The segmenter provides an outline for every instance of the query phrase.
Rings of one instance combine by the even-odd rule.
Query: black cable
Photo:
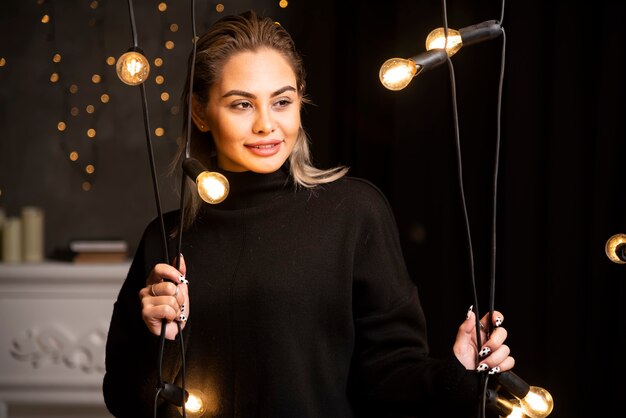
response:
[[[193,87],[194,82],[195,64],[197,49],[197,38],[195,8],[195,0],[190,0],[191,12],[190,10],[192,29],[192,52],[190,64],[188,100],[187,125],[186,133],[185,152],[184,159],[189,158],[191,153],[190,151],[192,123]],[[184,227],[184,212],[186,175],[183,169],[181,175],[180,208],[180,215],[177,242],[176,267],[180,271],[180,260],[182,245],[182,238]],[[184,343],[180,322],[177,322],[181,353],[181,374],[182,392],[185,393],[186,389],[186,367]],[[185,402],[183,402],[182,409],[182,417],[186,418],[186,409]]]
[[[147,100],[144,83],[140,83],[140,88],[142,99],[142,104],[144,123],[150,164],[152,175],[152,179],[157,209],[161,232],[163,257],[166,264],[169,263],[169,259],[166,234],[162,209],[158,185],[158,181],[150,132]]]
[[[137,34],[135,23],[134,10],[132,0],[128,0],[127,2],[129,11],[130,23],[133,42],[133,47],[138,47]]]
[[[498,93],[496,147],[493,179],[492,222],[491,267],[490,294],[489,306],[490,318],[492,318],[494,309],[495,299],[496,265],[496,240],[497,236],[496,231],[497,205],[497,192],[500,152],[501,140],[501,119],[502,97],[505,62],[506,38],[504,29],[501,28],[503,40],[502,47],[500,75]],[[493,322],[489,321],[488,325],[490,333],[493,329]]]
[[[155,418],[157,417],[157,409],[159,396],[163,387],[164,382],[162,376],[162,368],[164,348],[165,336],[166,322],[163,318],[162,324],[159,341],[158,364],[158,381],[157,390],[155,396],[153,412]]]
[[[501,27],[504,15],[504,5],[506,1],[502,0],[501,15],[499,23],[502,31],[503,41],[499,84],[498,93],[496,147],[493,179],[492,208],[491,264],[489,292],[489,318],[486,333],[487,331],[487,340],[493,329],[492,321],[495,301],[496,261],[497,192],[501,136],[501,119],[502,97],[505,61],[506,39],[504,29]],[[455,137],[457,157],[459,185],[468,243],[469,259],[475,310],[476,332],[477,347],[481,347],[480,322],[479,308],[475,275],[473,248],[471,234],[464,189],[459,127],[455,77],[452,62],[448,56],[447,60],[450,76]],[[481,383],[482,391],[479,406],[479,416],[484,417],[486,413],[486,404],[488,381],[488,376],[482,376]],[[448,46],[448,29],[446,0],[442,0],[442,12],[444,24],[444,34],[445,38],[444,49]]]
[[[475,272],[474,256],[471,232],[464,188],[462,161],[460,138],[456,89],[456,85],[454,69],[452,62],[448,55],[447,60],[450,76],[453,118],[454,129],[456,149],[458,180],[461,200],[468,244],[470,274],[472,284],[475,314],[477,347],[481,347],[480,324],[479,308]],[[447,11],[446,1],[442,0],[442,8],[445,38],[446,38],[445,44],[447,45],[447,34],[448,30]]]
[[[185,397],[184,395],[186,391],[186,375],[185,354],[184,343],[183,339],[182,330],[180,322],[177,322],[178,332],[180,341],[181,359],[181,388],[183,395],[183,402],[181,408],[183,418],[186,418],[186,412]]]
[[[155,393],[153,409],[153,414],[154,418],[158,417],[156,413],[157,409],[159,396],[161,391],[161,387],[158,387],[156,393]]]
[[[153,187],[155,196],[155,200],[157,208],[158,217],[160,221],[164,262],[168,263],[169,258],[167,245],[167,241],[159,191],[158,185],[158,181],[151,138],[147,99],[144,82],[140,83],[140,90],[142,101],[143,118],[150,164],[151,170]],[[137,33],[134,12],[132,0],[127,0],[133,42],[133,48],[134,50],[138,49]]]
[[[140,89],[142,101],[143,118],[150,164],[154,194],[160,225],[164,263],[169,264],[169,258],[166,232],[158,184],[158,180],[150,132],[150,128],[147,97],[144,83],[140,83]],[[161,322],[161,329],[159,343],[158,366],[158,382],[155,396],[153,413],[156,418],[157,413],[158,398],[166,384],[163,380],[162,369],[163,357],[167,319],[163,318]],[[185,389],[184,344],[182,336],[182,330],[179,322],[177,322],[181,351],[183,362],[183,372],[182,379],[183,385],[182,392],[183,406],[182,404],[183,418],[187,417],[186,416],[184,403],[185,399]],[[135,24],[134,10],[132,0],[128,0],[128,6],[133,42],[133,50],[138,50],[137,35]],[[179,269],[180,255],[180,246],[176,259],[176,263],[177,269]]]
[[[192,52],[190,64],[189,83],[189,91],[187,92],[188,105],[186,137],[184,159],[191,157],[191,141],[192,119],[193,89],[197,48],[196,18],[195,15],[195,1],[191,0],[192,45]],[[182,240],[184,221],[184,210],[186,175],[183,169],[182,174],[181,190],[180,205],[180,216],[178,233],[177,254],[176,266],[179,268],[180,256],[182,245]]]

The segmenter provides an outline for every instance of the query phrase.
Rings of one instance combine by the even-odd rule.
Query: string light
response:
[[[132,50],[123,54],[118,60],[116,66],[116,71],[121,81],[128,85],[135,86],[145,82],[150,73],[150,66],[148,61],[144,55],[138,50]]]
[[[93,159],[96,155],[97,120],[99,115],[98,104],[105,104],[109,102],[110,98],[108,94],[101,91],[106,87],[104,71],[93,71],[86,80],[78,80],[79,76],[84,77],[85,71],[81,71],[78,75],[65,71],[76,67],[69,64],[62,68],[66,58],[57,40],[57,21],[52,2],[40,0],[36,3],[44,7],[41,20],[45,26],[51,46],[52,54],[50,61],[52,68],[49,78],[51,85],[58,89],[62,96],[61,116],[55,122],[55,132],[59,139],[58,143],[68,161],[82,179],[80,183],[81,190],[88,191],[92,189],[97,164]],[[84,37],[91,39],[97,39],[100,45],[104,44],[102,35],[101,24],[103,20],[104,12],[99,2],[94,0],[89,3],[89,13],[87,24],[96,31],[96,36]],[[111,57],[100,62],[111,65]],[[101,90],[94,93],[94,88]]]

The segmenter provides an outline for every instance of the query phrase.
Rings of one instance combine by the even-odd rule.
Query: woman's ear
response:
[[[193,122],[199,131],[206,132],[210,131],[210,127],[206,121],[206,113],[204,108],[194,95],[192,99],[192,118]]]

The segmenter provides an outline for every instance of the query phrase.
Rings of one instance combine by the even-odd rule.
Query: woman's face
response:
[[[217,163],[223,169],[236,172],[249,171],[260,173],[271,173],[280,168],[293,150],[300,126],[301,98],[298,93],[295,74],[286,60],[275,50],[261,49],[254,52],[241,52],[229,58],[223,68],[221,79],[211,86],[207,106],[196,111],[193,119],[200,130],[205,130],[198,124],[206,123],[213,136],[217,152]],[[203,119],[200,123],[197,115]]]

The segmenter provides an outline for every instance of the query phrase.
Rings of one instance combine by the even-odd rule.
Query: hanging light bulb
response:
[[[614,262],[618,264],[626,264],[626,234],[618,233],[609,238],[606,243],[605,248],[605,252],[609,259]]]
[[[188,158],[183,161],[183,170],[189,177],[195,181],[198,189],[198,193],[205,202],[212,204],[217,204],[222,202],[227,196],[229,192],[229,183],[225,176],[217,172],[210,172],[197,160],[193,158]]]
[[[445,28],[439,27],[430,32],[426,39],[426,50],[441,49],[446,48],[447,55],[451,57],[463,47],[463,43],[460,32],[454,29],[448,28],[448,33],[447,42],[446,44]]]
[[[192,418],[200,417],[206,412],[207,408],[206,402],[205,398],[201,392],[197,390],[188,390],[188,397],[185,403],[185,411],[186,415]],[[178,407],[179,411],[182,416],[182,407]]]
[[[548,416],[553,410],[553,399],[551,395],[546,389],[540,387],[532,386],[510,371],[499,374],[497,379],[500,384],[519,400],[522,411],[530,418],[543,418]]]
[[[400,58],[391,58],[384,62],[379,71],[379,78],[384,87],[390,90],[396,91],[404,88],[409,84],[413,77],[444,62],[447,57],[446,53],[441,50],[434,50],[424,52],[414,57],[408,59]]]
[[[133,86],[141,84],[148,78],[150,70],[149,60],[144,56],[139,48],[131,48],[129,51],[120,56],[116,64],[116,72],[121,81],[129,85]]]
[[[534,386],[530,386],[530,389],[526,396],[520,399],[520,406],[525,413],[531,418],[543,418],[548,416],[552,412],[553,406],[553,400],[551,394],[543,388]]]
[[[391,58],[382,65],[379,72],[379,77],[382,84],[390,90],[396,91],[405,88],[418,71],[418,68],[415,62],[409,59],[397,58]]]
[[[486,402],[488,408],[499,415],[502,418],[527,418],[522,409],[519,400],[515,399],[509,399],[501,397],[497,392],[492,389],[487,389]]]
[[[465,27],[458,30],[448,28],[448,39],[446,45],[446,39],[444,27],[437,28],[430,32],[426,40],[426,50],[437,49],[443,49],[445,45],[448,56],[451,57],[463,47],[478,43],[487,40],[492,39],[502,34],[502,28],[498,21],[494,20],[490,20],[478,24]]]
[[[457,30],[448,28],[447,44],[444,28],[437,28],[430,32],[426,40],[426,47],[427,51],[409,59],[399,58],[391,58],[382,65],[379,72],[380,81],[387,89],[396,91],[405,88],[413,78],[422,72],[440,65],[449,57],[453,56],[462,46],[470,45],[494,38],[502,34],[502,27],[497,21],[491,20]]]

